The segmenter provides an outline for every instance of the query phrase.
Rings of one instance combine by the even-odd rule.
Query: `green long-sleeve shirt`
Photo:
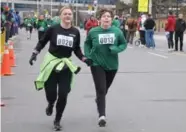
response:
[[[118,54],[126,49],[127,45],[126,41],[120,29],[114,26],[113,26],[108,29],[103,29],[99,26],[92,29],[89,32],[85,42],[84,47],[85,56],[88,58],[93,60],[93,65],[96,66],[101,66],[106,70],[117,70],[118,68]]]
[[[119,20],[115,19],[112,21],[112,25],[117,27],[120,28],[120,24]]]
[[[39,31],[43,32],[47,30],[48,26],[47,21],[45,20],[38,20],[37,25],[38,26],[36,26]]]
[[[25,27],[33,27],[33,23],[34,23],[32,19],[33,18],[26,18],[25,17],[24,22]]]

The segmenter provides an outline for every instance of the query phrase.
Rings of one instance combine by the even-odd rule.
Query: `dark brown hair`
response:
[[[109,9],[105,8],[101,9],[100,8],[99,15],[99,20],[102,16],[102,15],[106,13],[106,12],[110,13],[110,14],[113,19],[114,16],[113,11]]]

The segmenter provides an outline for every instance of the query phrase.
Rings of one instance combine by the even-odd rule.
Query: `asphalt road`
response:
[[[164,34],[157,34],[155,37],[157,48],[154,50],[129,45],[125,52],[120,54],[120,66],[118,72],[107,96],[107,116],[108,124],[106,128],[98,128],[97,123],[98,117],[95,102],[94,103],[95,95],[94,86],[91,74],[89,68],[75,57],[74,58],[75,62],[82,67],[81,72],[76,76],[73,89],[69,96],[67,107],[65,111],[62,123],[65,132],[185,132],[186,130],[186,77],[186,54],[177,52],[169,53],[167,51],[167,43]],[[47,46],[39,56],[34,66],[30,66],[28,62],[33,49],[37,42],[37,35],[36,30],[33,34],[31,40],[27,40],[25,30],[22,30],[15,43],[16,63],[18,67],[12,68],[15,75],[1,78],[1,85],[2,99],[7,106],[1,108],[2,124],[1,123],[2,132],[52,132],[52,126],[54,116],[48,118],[45,114],[46,101],[44,91],[35,91],[33,82],[37,77],[39,70],[39,66],[42,61],[43,57],[47,50]],[[85,36],[85,32],[81,31],[82,39],[82,46]],[[185,42],[184,49],[186,52],[186,40]]]

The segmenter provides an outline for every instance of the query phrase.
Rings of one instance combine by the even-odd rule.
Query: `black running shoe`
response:
[[[47,116],[51,116],[53,112],[53,105],[49,104],[48,105],[46,109],[46,114]]]

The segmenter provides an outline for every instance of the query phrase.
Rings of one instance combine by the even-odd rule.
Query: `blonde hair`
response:
[[[61,14],[65,9],[69,9],[73,12],[71,7],[69,6],[65,6],[61,8],[60,11],[60,16]]]

